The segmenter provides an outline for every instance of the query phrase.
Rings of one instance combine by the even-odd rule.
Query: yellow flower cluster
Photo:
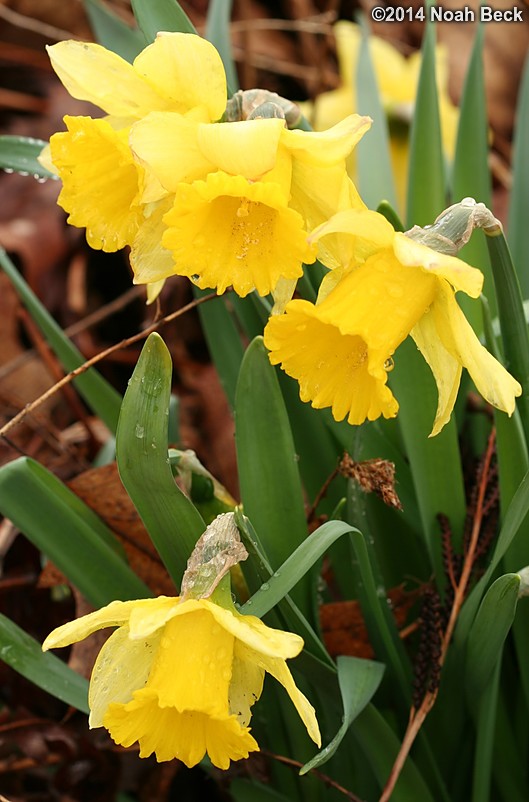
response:
[[[59,203],[69,213],[69,223],[86,228],[89,245],[110,252],[129,244],[135,283],[149,283],[151,301],[167,277],[176,274],[191,277],[198,286],[224,292],[229,285],[242,297],[255,289],[261,296],[270,293],[280,279],[299,279],[303,263],[314,262],[316,251],[307,241],[307,232],[338,210],[362,205],[345,169],[345,160],[371,121],[353,114],[323,134],[287,129],[283,119],[251,119],[229,123],[215,122],[223,116],[227,101],[226,79],[221,59],[213,45],[195,35],[160,32],[154,43],[141,52],[132,65],[99,45],[65,41],[48,48],[53,67],[70,94],[99,106],[106,114],[104,118],[65,117],[67,132],[53,135],[45,161],[63,180]]]
[[[387,384],[387,368],[397,347],[410,333],[433,371],[440,395],[432,434],[438,433],[451,416],[463,367],[467,368],[480,392],[489,402],[511,414],[521,387],[480,344],[456,303],[455,291],[479,296],[483,275],[456,258],[442,255],[397,233],[381,216],[367,210],[347,173],[346,161],[371,121],[352,113],[322,133],[288,129],[283,118],[253,115],[241,121],[221,122],[227,103],[226,78],[219,54],[209,42],[190,34],[162,33],[130,64],[99,45],[68,41],[49,47],[53,67],[72,96],[98,104],[106,117],[66,117],[67,132],[54,134],[44,158],[63,180],[59,202],[69,213],[69,223],[86,227],[89,244],[110,251],[129,245],[135,283],[147,283],[152,301],[169,275],[189,276],[201,288],[214,288],[220,295],[230,286],[242,297],[255,289],[260,295],[275,294],[276,306],[264,333],[271,360],[300,382],[301,398],[317,407],[330,407],[335,417],[356,424],[397,413],[398,405]],[[316,305],[291,299],[304,263],[311,264],[317,256],[330,271],[323,282]],[[337,31],[343,61],[346,43],[358,47],[356,30],[346,26]],[[417,61],[406,64],[400,56],[394,64],[408,75],[406,93],[417,76]]]

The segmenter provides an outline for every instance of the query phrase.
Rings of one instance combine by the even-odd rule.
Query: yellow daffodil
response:
[[[347,416],[349,423],[356,424],[382,416],[388,418],[397,415],[398,404],[387,384],[387,375],[395,350],[410,333],[433,372],[439,395],[438,407],[431,436],[437,434],[449,419],[455,402],[463,366],[467,368],[478,390],[488,402],[511,415],[514,410],[516,396],[521,394],[521,386],[483,347],[465,318],[455,298],[455,291],[462,291],[474,298],[479,296],[483,281],[482,273],[455,257],[439,253],[395,231],[379,214],[365,210],[340,213],[313,233],[314,239],[342,231],[345,241],[343,252],[350,252],[350,261],[324,279],[317,305],[301,300],[294,300],[287,304],[284,314],[271,318],[265,330],[265,343],[270,352],[270,360],[299,382],[301,399],[317,408],[330,407],[337,421]]]
[[[61,178],[63,185],[58,202],[69,214],[68,223],[87,229],[87,240],[92,247],[111,252],[130,244],[136,263],[156,261],[171,263],[170,254],[161,247],[161,215],[168,209],[162,202],[167,193],[151,175],[134,159],[128,140],[132,125],[153,111],[169,110],[183,119],[189,117],[207,122],[220,118],[226,105],[226,80],[220,56],[211,44],[197,36],[175,33],[160,33],[154,42],[139,54],[132,65],[114,53],[99,45],[72,41],[61,42],[48,48],[52,65],[64,85],[73,97],[94,103],[107,114],[102,120],[89,117],[65,117],[67,131],[53,135],[43,159]]]
[[[215,767],[227,769],[231,760],[240,760],[259,748],[248,727],[252,706],[260,697],[266,671],[284,686],[314,742],[320,745],[321,739],[313,707],[296,686],[285,661],[301,652],[304,643],[298,635],[269,628],[256,617],[243,615],[205,599],[160,598],[124,602],[115,601],[104,608],[54,630],[43,643],[43,650],[69,645],[104,627],[117,627],[101,650],[94,666],[89,691],[90,727],[106,727],[115,742],[127,747],[139,741],[141,758],[155,753],[158,762],[177,758],[190,767],[196,765],[207,753]]]
[[[421,64],[421,54],[417,51],[407,58],[387,41],[373,35],[370,39],[370,51],[376,76],[382,104],[388,117],[391,139],[391,152],[393,169],[400,202],[403,208],[407,183],[408,165],[408,133],[413,114]],[[355,80],[362,36],[361,27],[349,21],[341,20],[334,27],[341,85],[336,89],[319,95],[312,106],[305,110],[315,129],[319,130],[332,126],[357,109]],[[436,70],[443,149],[447,158],[451,160],[454,154],[458,121],[458,111],[451,101],[448,92],[448,76],[447,51],[439,44],[436,48]],[[354,162],[350,162],[351,174],[354,178]]]
[[[346,172],[346,158],[370,124],[370,119],[352,115],[329,131],[318,133],[287,130],[283,118],[249,119],[230,123],[208,124],[168,112],[154,112],[135,125],[131,132],[130,143],[136,158],[174,199],[172,208],[162,219],[167,228],[162,241],[165,248],[172,252],[174,264],[150,262],[139,265],[132,260],[136,283],[159,281],[175,273],[190,277],[202,288],[211,287],[222,293],[230,284],[241,297],[256,289],[261,296],[270,293],[280,280],[294,280],[302,275],[302,262],[311,263],[316,257],[316,249],[307,243],[307,231],[320,224],[336,211],[353,207],[362,208],[363,204]]]

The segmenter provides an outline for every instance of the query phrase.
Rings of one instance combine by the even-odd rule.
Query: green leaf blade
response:
[[[51,653],[43,653],[39,643],[4,615],[0,614],[0,658],[16,671],[36,685],[59,699],[85,713],[89,713],[88,700],[88,681],[68,667],[65,663]]]
[[[0,509],[69,579],[95,607],[104,606],[116,599],[126,600],[149,597],[151,592],[129,567],[117,551],[113,539],[113,535],[86,505],[53,475],[38,463],[28,458],[20,458],[0,468]]]
[[[168,418],[171,388],[172,365],[170,355],[161,337],[153,332],[146,342],[132,376],[122,404],[116,439],[116,454],[119,472],[124,486],[144,523],[155,546],[175,583],[178,588],[189,557],[199,537],[205,529],[205,523],[193,504],[182,492],[175,483],[168,459]]]

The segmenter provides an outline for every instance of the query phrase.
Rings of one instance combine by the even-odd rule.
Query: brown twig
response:
[[[311,523],[315,515],[317,508],[324,497],[325,496],[330,485],[334,479],[338,474],[338,465],[327,478],[324,482],[319,491],[314,501],[307,514],[307,522]]]
[[[364,802],[362,800],[350,791],[346,789],[327,775],[313,768],[309,773],[315,776],[328,786],[333,788],[343,795],[352,802]],[[301,768],[303,763],[277,754],[261,750],[261,753],[266,755],[272,759],[294,768]]]
[[[71,338],[84,331],[90,327],[106,319],[116,312],[121,310],[145,293],[145,290],[143,286],[134,286],[121,295],[117,298],[101,307],[81,320],[64,329],[64,333]],[[35,349],[31,349],[14,358],[0,368],[0,380],[4,379],[8,375],[36,357]]]
[[[468,545],[465,553],[461,574],[454,589],[454,596],[447,626],[442,638],[440,654],[437,664],[439,671],[443,665],[459,614],[468,590],[468,586],[478,551],[479,536],[483,520],[489,474],[495,446],[495,429],[490,434],[482,466],[478,484],[474,517]],[[413,744],[428,714],[434,705],[437,697],[438,686],[427,691],[418,709],[412,706],[407,728],[400,748],[386,784],[378,802],[389,802],[397,781]]]
[[[123,340],[116,344],[104,350],[85,362],[77,368],[71,371],[34,401],[28,404],[13,418],[0,429],[0,437],[7,433],[37,408],[54,395],[63,387],[109,355],[116,351],[127,347],[145,338],[160,327],[172,321],[201,304],[217,297],[215,292],[208,295],[195,299],[180,309],[156,321],[139,333]]]

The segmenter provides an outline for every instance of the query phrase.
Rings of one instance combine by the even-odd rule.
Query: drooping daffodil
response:
[[[303,640],[299,635],[270,628],[255,616],[241,614],[234,606],[230,590],[229,569],[248,556],[238,537],[232,512],[219,516],[206,528],[189,560],[180,597],[162,597],[132,601],[114,601],[103,608],[57,628],[46,638],[42,649],[62,647],[81,640],[98,630],[110,627],[116,628],[101,649],[93,668],[89,691],[90,727],[106,727],[115,743],[128,747],[138,741],[142,758],[154,753],[159,762],[177,759],[191,767],[199,763],[207,753],[212,763],[221,769],[259,749],[249,727],[253,705],[261,695],[265,673],[269,673],[285,688],[312,740],[320,746],[321,739],[314,709],[295,684],[286,661],[302,652]]]
[[[394,353],[410,333],[433,372],[439,393],[438,406],[431,435],[437,434],[449,420],[456,398],[463,366],[468,370],[478,390],[487,401],[510,415],[514,411],[515,397],[521,394],[521,386],[481,344],[456,301],[455,292],[461,291],[476,299],[480,295],[483,274],[456,257],[440,253],[395,231],[380,214],[366,210],[338,213],[312,233],[314,239],[342,233],[344,254],[349,253],[349,260],[325,276],[316,305],[297,298],[287,304],[284,313],[270,318],[264,336],[270,360],[299,382],[301,399],[318,408],[331,407],[334,418],[356,424],[383,416],[389,419],[397,414],[399,404],[387,384]]]

